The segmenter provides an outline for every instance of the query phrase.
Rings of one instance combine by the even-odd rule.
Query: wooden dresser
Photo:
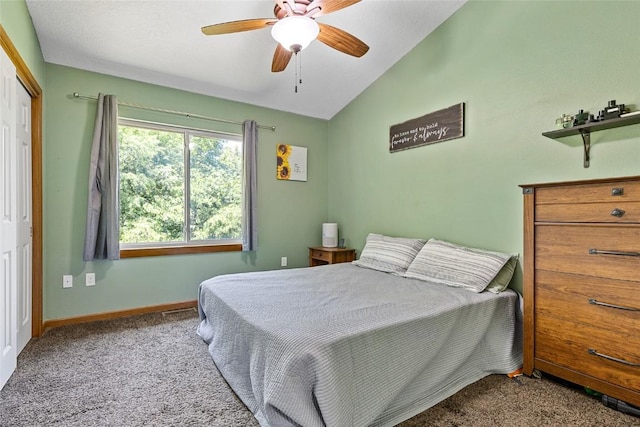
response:
[[[524,373],[530,375],[539,370],[640,407],[640,176],[574,182],[522,185],[524,197]]]

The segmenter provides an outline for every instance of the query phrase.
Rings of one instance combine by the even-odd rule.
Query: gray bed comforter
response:
[[[395,276],[347,264],[338,264],[319,267],[268,271],[217,276],[200,284],[199,293],[200,324],[197,332],[206,343],[217,368],[262,426],[336,426],[391,426],[425,410],[470,384],[491,373],[509,373],[521,367],[522,359],[518,295],[510,289],[500,294],[480,293]]]

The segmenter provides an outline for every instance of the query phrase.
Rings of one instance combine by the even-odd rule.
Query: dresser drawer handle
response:
[[[624,189],[622,188],[613,188],[611,191],[611,195],[614,196],[622,196],[624,193]]]
[[[608,255],[623,256],[640,257],[640,252],[635,252],[615,251],[603,250],[593,249],[589,249],[589,254],[594,255]]]
[[[632,307],[616,305],[603,302],[599,301],[595,299],[589,299],[589,304],[602,306],[607,307],[624,310],[631,311],[640,311],[640,309]]]
[[[611,211],[611,215],[616,217],[620,218],[625,215],[625,211],[621,209],[616,208]]]
[[[629,366],[636,367],[640,367],[640,364],[636,363],[634,363],[621,359],[617,358],[601,353],[600,353],[593,349],[588,349],[588,353],[602,358],[624,364]]]

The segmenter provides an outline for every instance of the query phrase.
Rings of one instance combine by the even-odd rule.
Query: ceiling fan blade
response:
[[[284,70],[287,66],[294,52],[288,50],[284,48],[278,43],[273,57],[272,64],[272,72],[280,72]]]
[[[320,28],[320,32],[317,39],[323,43],[339,51],[356,57],[360,57],[367,53],[370,47],[354,36],[342,30],[323,23],[318,23]]]
[[[278,21],[276,18],[259,18],[257,19],[251,19],[234,21],[206,26],[201,29],[205,35],[215,35],[233,33],[254,30],[261,29]]]
[[[342,9],[348,7],[361,1],[362,0],[313,0],[307,7],[307,13],[311,12],[310,15],[312,15],[314,18],[328,14]],[[314,11],[314,9],[319,9],[319,11]]]

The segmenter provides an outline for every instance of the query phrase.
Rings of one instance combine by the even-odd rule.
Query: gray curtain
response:
[[[243,236],[242,251],[256,251],[258,246],[257,233],[257,123],[252,120],[248,120],[243,123],[243,199],[242,232]]]
[[[117,127],[118,113],[116,96],[99,94],[98,98],[89,172],[87,216],[83,260],[88,261],[96,259],[104,259],[115,260],[120,258],[119,245],[119,200],[118,189],[119,185]]]

